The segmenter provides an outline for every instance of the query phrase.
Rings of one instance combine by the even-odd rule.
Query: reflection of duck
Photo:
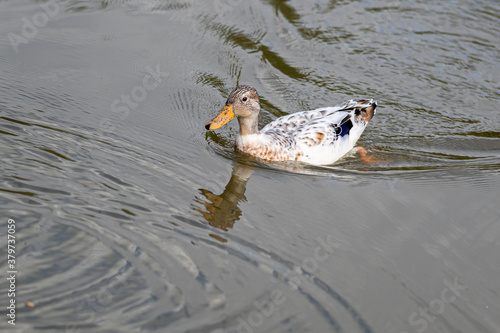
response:
[[[279,118],[268,124],[259,132],[258,127],[258,116],[260,109],[260,103],[257,91],[253,87],[246,85],[240,85],[231,92],[221,112],[211,121],[206,124],[205,128],[209,130],[220,128],[236,116],[240,126],[240,131],[235,144],[239,150],[259,158],[272,161],[280,161],[295,160],[317,165],[331,164],[351,150],[375,113],[377,103],[372,100],[349,101],[333,107],[327,107],[309,111],[299,112]]]
[[[222,194],[218,195],[214,194],[210,191],[205,189],[199,189],[202,194],[208,201],[197,199],[196,202],[203,204],[205,210],[198,208],[194,208],[194,210],[202,214],[203,218],[212,226],[226,231],[230,228],[232,228],[234,224],[240,217],[242,213],[241,209],[238,206],[239,202],[246,200],[245,196],[246,184],[253,171],[250,167],[236,162],[231,177]]]

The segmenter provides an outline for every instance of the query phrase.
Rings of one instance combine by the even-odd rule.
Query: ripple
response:
[[[495,251],[499,239],[497,194],[500,165],[498,119],[498,5],[491,1],[441,3],[379,0],[330,2],[213,0],[197,3],[192,1],[72,0],[60,3],[61,10],[15,51],[9,40],[9,33],[23,34],[23,24],[41,12],[44,3],[4,1],[0,17],[7,38],[0,41],[2,76],[0,80],[0,143],[3,149],[0,182],[0,217],[16,219],[19,279],[18,309],[20,330],[111,332],[115,331],[222,332],[246,331],[279,332],[363,332],[410,331],[409,317],[441,294],[444,279],[467,284],[467,290],[428,325],[428,331],[498,331],[498,278]],[[364,163],[354,151],[333,165],[319,167],[294,163],[265,163],[235,151],[236,121],[216,132],[206,132],[202,126],[218,112],[233,87],[241,83],[254,85],[262,97],[261,126],[280,116],[356,98],[376,97],[380,109],[358,143],[367,149],[373,163]],[[128,112],[113,112],[114,100],[124,101],[143,81],[150,66],[166,73],[161,85]],[[2,320],[0,330],[9,325]]]

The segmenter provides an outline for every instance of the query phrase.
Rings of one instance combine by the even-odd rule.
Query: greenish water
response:
[[[497,1],[232,1],[43,1],[0,1],[0,146],[2,160],[0,178],[0,300],[2,332],[362,332],[500,332],[500,217],[498,198],[500,182],[500,56],[500,7]],[[337,104],[351,98],[375,98],[378,102],[377,113],[358,142],[376,163],[366,164],[354,153],[329,166],[317,167],[295,164],[265,164],[233,150],[238,124],[234,121],[218,131],[206,132],[203,125],[217,114],[231,89],[242,83],[253,85],[262,97],[261,126],[281,115]],[[16,326],[8,324],[8,226],[9,218],[16,224]]]

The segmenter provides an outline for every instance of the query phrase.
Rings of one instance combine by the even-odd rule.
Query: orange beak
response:
[[[217,129],[221,127],[227,123],[236,116],[234,114],[232,105],[225,105],[220,113],[212,120],[205,125],[206,130],[212,130]]]

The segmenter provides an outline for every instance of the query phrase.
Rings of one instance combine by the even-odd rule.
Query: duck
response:
[[[258,126],[258,117],[261,109],[258,91],[250,85],[239,85],[231,91],[220,113],[205,125],[206,130],[214,130],[220,128],[236,117],[239,124],[239,133],[235,142],[235,147],[240,151],[266,161],[296,161],[314,165],[326,165],[333,164],[353,149],[357,141],[376,112],[377,103],[374,99],[350,100],[332,107],[324,107],[313,110],[296,112],[276,119],[265,126],[259,131]]]

